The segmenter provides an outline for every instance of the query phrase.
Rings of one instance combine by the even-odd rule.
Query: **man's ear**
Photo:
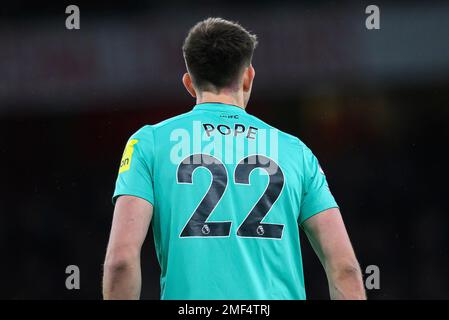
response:
[[[185,73],[182,78],[182,81],[187,91],[189,92],[192,97],[196,98],[196,92],[193,86],[193,83],[191,77],[189,73]]]
[[[251,91],[252,85],[255,75],[255,70],[251,63],[248,68],[244,71],[243,80],[243,90],[244,92],[248,92]]]

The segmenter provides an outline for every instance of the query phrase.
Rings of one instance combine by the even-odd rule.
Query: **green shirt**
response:
[[[131,137],[127,144],[121,163],[113,199],[123,195],[131,195],[145,199],[154,206],[153,225],[154,239],[161,270],[161,299],[306,299],[298,226],[313,215],[337,205],[328,187],[325,176],[312,152],[297,138],[276,129],[236,106],[218,103],[203,103],[195,106],[192,111],[153,125],[144,126]]]

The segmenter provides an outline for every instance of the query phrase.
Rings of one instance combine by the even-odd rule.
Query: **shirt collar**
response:
[[[227,112],[240,113],[247,113],[244,109],[240,107],[235,105],[222,103],[218,102],[209,102],[205,103],[201,103],[194,106],[193,110],[197,110],[216,111],[223,112],[223,111]]]

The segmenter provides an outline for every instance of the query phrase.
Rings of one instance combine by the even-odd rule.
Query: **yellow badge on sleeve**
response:
[[[129,140],[125,148],[121,161],[120,165],[119,174],[129,170],[130,168],[131,163],[134,150],[134,145],[139,142],[138,141],[137,139],[133,139]]]

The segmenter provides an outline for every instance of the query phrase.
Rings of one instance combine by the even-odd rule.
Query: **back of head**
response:
[[[228,88],[232,88],[238,86],[240,78],[245,68],[251,64],[252,55],[257,44],[256,36],[244,29],[240,24],[219,18],[209,18],[196,24],[190,31],[184,42],[183,51],[188,71],[196,88],[201,91],[208,91],[218,93],[221,89]]]

